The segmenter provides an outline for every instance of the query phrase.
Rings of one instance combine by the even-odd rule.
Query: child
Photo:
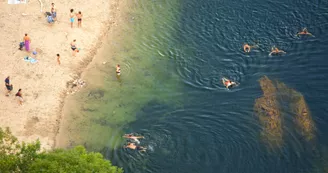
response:
[[[57,54],[57,61],[58,65],[62,64],[60,62],[60,54]]]

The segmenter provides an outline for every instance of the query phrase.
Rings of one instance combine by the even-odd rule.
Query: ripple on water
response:
[[[189,167],[188,170],[198,169],[204,166],[211,166],[212,171],[220,166],[220,170],[229,169],[234,165],[237,158],[249,164],[240,164],[244,167],[255,167],[254,162],[255,157],[249,157],[249,153],[257,153],[259,150],[257,139],[258,132],[257,131],[258,125],[253,121],[251,117],[243,116],[237,113],[223,115],[213,112],[203,110],[189,109],[181,109],[165,113],[166,115],[158,118],[150,117],[144,117],[143,120],[137,120],[143,125],[143,129],[139,130],[145,137],[140,144],[152,148],[145,153],[140,153],[124,149],[114,151],[117,159],[118,157],[122,161],[129,159],[129,164],[125,170],[127,172],[179,172],[177,167],[170,167],[176,163],[183,164],[179,167],[184,168]],[[239,123],[235,123],[237,115]],[[187,172],[187,170],[179,170],[182,172]]]

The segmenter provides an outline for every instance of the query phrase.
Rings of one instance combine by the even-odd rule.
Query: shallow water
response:
[[[123,64],[121,82],[117,80],[111,71],[115,70],[114,66],[107,69],[97,68],[88,76],[102,76],[105,82],[95,88],[103,88],[105,95],[99,102],[91,99],[85,99],[80,103],[98,110],[93,113],[86,113],[108,123],[103,123],[98,132],[106,134],[94,139],[97,146],[101,137],[106,146],[102,151],[113,163],[124,168],[126,173],[138,173],[151,172],[155,173],[226,172],[233,173],[246,172],[325,172],[328,168],[327,135],[328,131],[327,104],[327,78],[328,66],[325,53],[328,42],[328,1],[268,0],[244,0],[240,1],[216,0],[199,1],[195,0],[181,1],[166,0],[158,1],[139,0],[131,2],[132,6],[128,11],[130,22],[125,29],[129,36],[120,41],[127,45],[108,43],[113,46],[117,46],[117,55],[111,58]],[[263,95],[257,80],[265,74],[271,79],[276,79],[304,95],[316,127],[315,139],[308,141],[301,135],[292,114],[282,109],[283,143],[279,146],[272,146],[266,143],[261,136],[262,127],[253,111],[255,99]],[[145,136],[140,145],[147,146],[148,150],[145,154],[120,148],[124,142],[119,136],[124,133],[136,132]],[[230,90],[225,89],[220,80],[223,76],[238,81],[239,86]],[[246,55],[242,50],[242,46],[246,42],[252,44],[258,43],[259,47]],[[280,56],[268,56],[270,48],[274,45],[288,53]],[[295,34],[305,26],[316,37],[296,37]],[[94,135],[94,131],[90,127],[87,131]],[[118,112],[116,117],[110,114],[114,111]],[[92,86],[84,93],[90,93]]]

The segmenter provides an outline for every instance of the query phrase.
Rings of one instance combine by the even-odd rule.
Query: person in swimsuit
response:
[[[246,43],[243,45],[244,52],[248,53],[249,51],[250,53],[252,47],[253,48],[257,47],[257,45],[252,46]]]
[[[78,27],[81,27],[82,19],[83,16],[80,10],[76,15],[78,20]]]
[[[15,96],[19,99],[19,104],[22,105],[24,100],[23,101],[22,93],[21,89],[19,89]]]
[[[60,59],[60,54],[57,54],[57,62],[59,66],[61,64]]]
[[[51,6],[52,7],[51,10],[52,16],[55,21],[57,16],[56,8],[54,3],[52,3]]]
[[[137,139],[144,138],[144,136],[135,136],[132,134],[126,134],[122,137],[129,139],[131,139],[139,144],[141,142]]]
[[[146,147],[138,146],[133,143],[128,143],[128,145],[124,146],[124,148],[128,148],[134,150],[142,151],[145,152],[147,148]]]
[[[233,86],[234,85],[236,85],[236,83],[229,80],[226,80],[225,83],[226,88],[229,88]]]
[[[309,32],[308,32],[307,28],[303,28],[303,30],[302,31],[297,33],[297,36],[301,35],[305,35],[314,36]]]
[[[7,89],[6,97],[7,95],[8,97],[13,88],[12,84],[10,84],[10,76],[8,76],[5,80],[5,85]]]
[[[71,28],[73,28],[74,18],[74,12],[73,14],[74,10],[75,9],[71,9],[70,12],[70,16]]]
[[[121,72],[120,66],[121,65],[117,64],[116,69],[116,74],[119,76]]]
[[[73,56],[76,56],[76,53],[79,52],[79,51],[76,46],[76,40],[74,39],[72,43],[71,41],[71,48],[73,52]]]
[[[271,48],[271,51],[269,55],[270,56],[273,54],[286,53],[285,51],[281,50],[280,50],[274,46]]]

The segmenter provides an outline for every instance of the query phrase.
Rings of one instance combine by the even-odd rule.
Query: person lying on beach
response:
[[[146,147],[138,146],[133,143],[128,143],[128,145],[124,146],[124,148],[128,148],[133,150],[137,150],[140,151],[145,152],[147,148]]]
[[[80,10],[76,15],[78,20],[78,27],[81,27],[82,25],[82,18],[83,16]]]
[[[271,48],[271,51],[269,55],[270,56],[273,54],[286,53],[285,51],[281,50],[280,50],[274,46]]]
[[[144,136],[135,136],[132,134],[126,134],[122,137],[129,139],[131,139],[138,143],[139,143],[141,142],[137,139],[144,138]]]
[[[71,48],[73,52],[73,56],[76,56],[76,53],[79,52],[79,51],[76,46],[76,40],[75,39],[71,42],[70,46],[71,44]]]
[[[5,84],[7,91],[6,96],[10,96],[9,95],[13,88],[12,84],[10,84],[10,76],[8,76],[5,80]]]
[[[120,66],[121,65],[117,64],[116,69],[116,74],[119,75],[120,75],[121,71]]]
[[[301,35],[305,35],[314,36],[309,32],[308,32],[307,28],[304,28],[302,31],[297,33],[297,36]]]

